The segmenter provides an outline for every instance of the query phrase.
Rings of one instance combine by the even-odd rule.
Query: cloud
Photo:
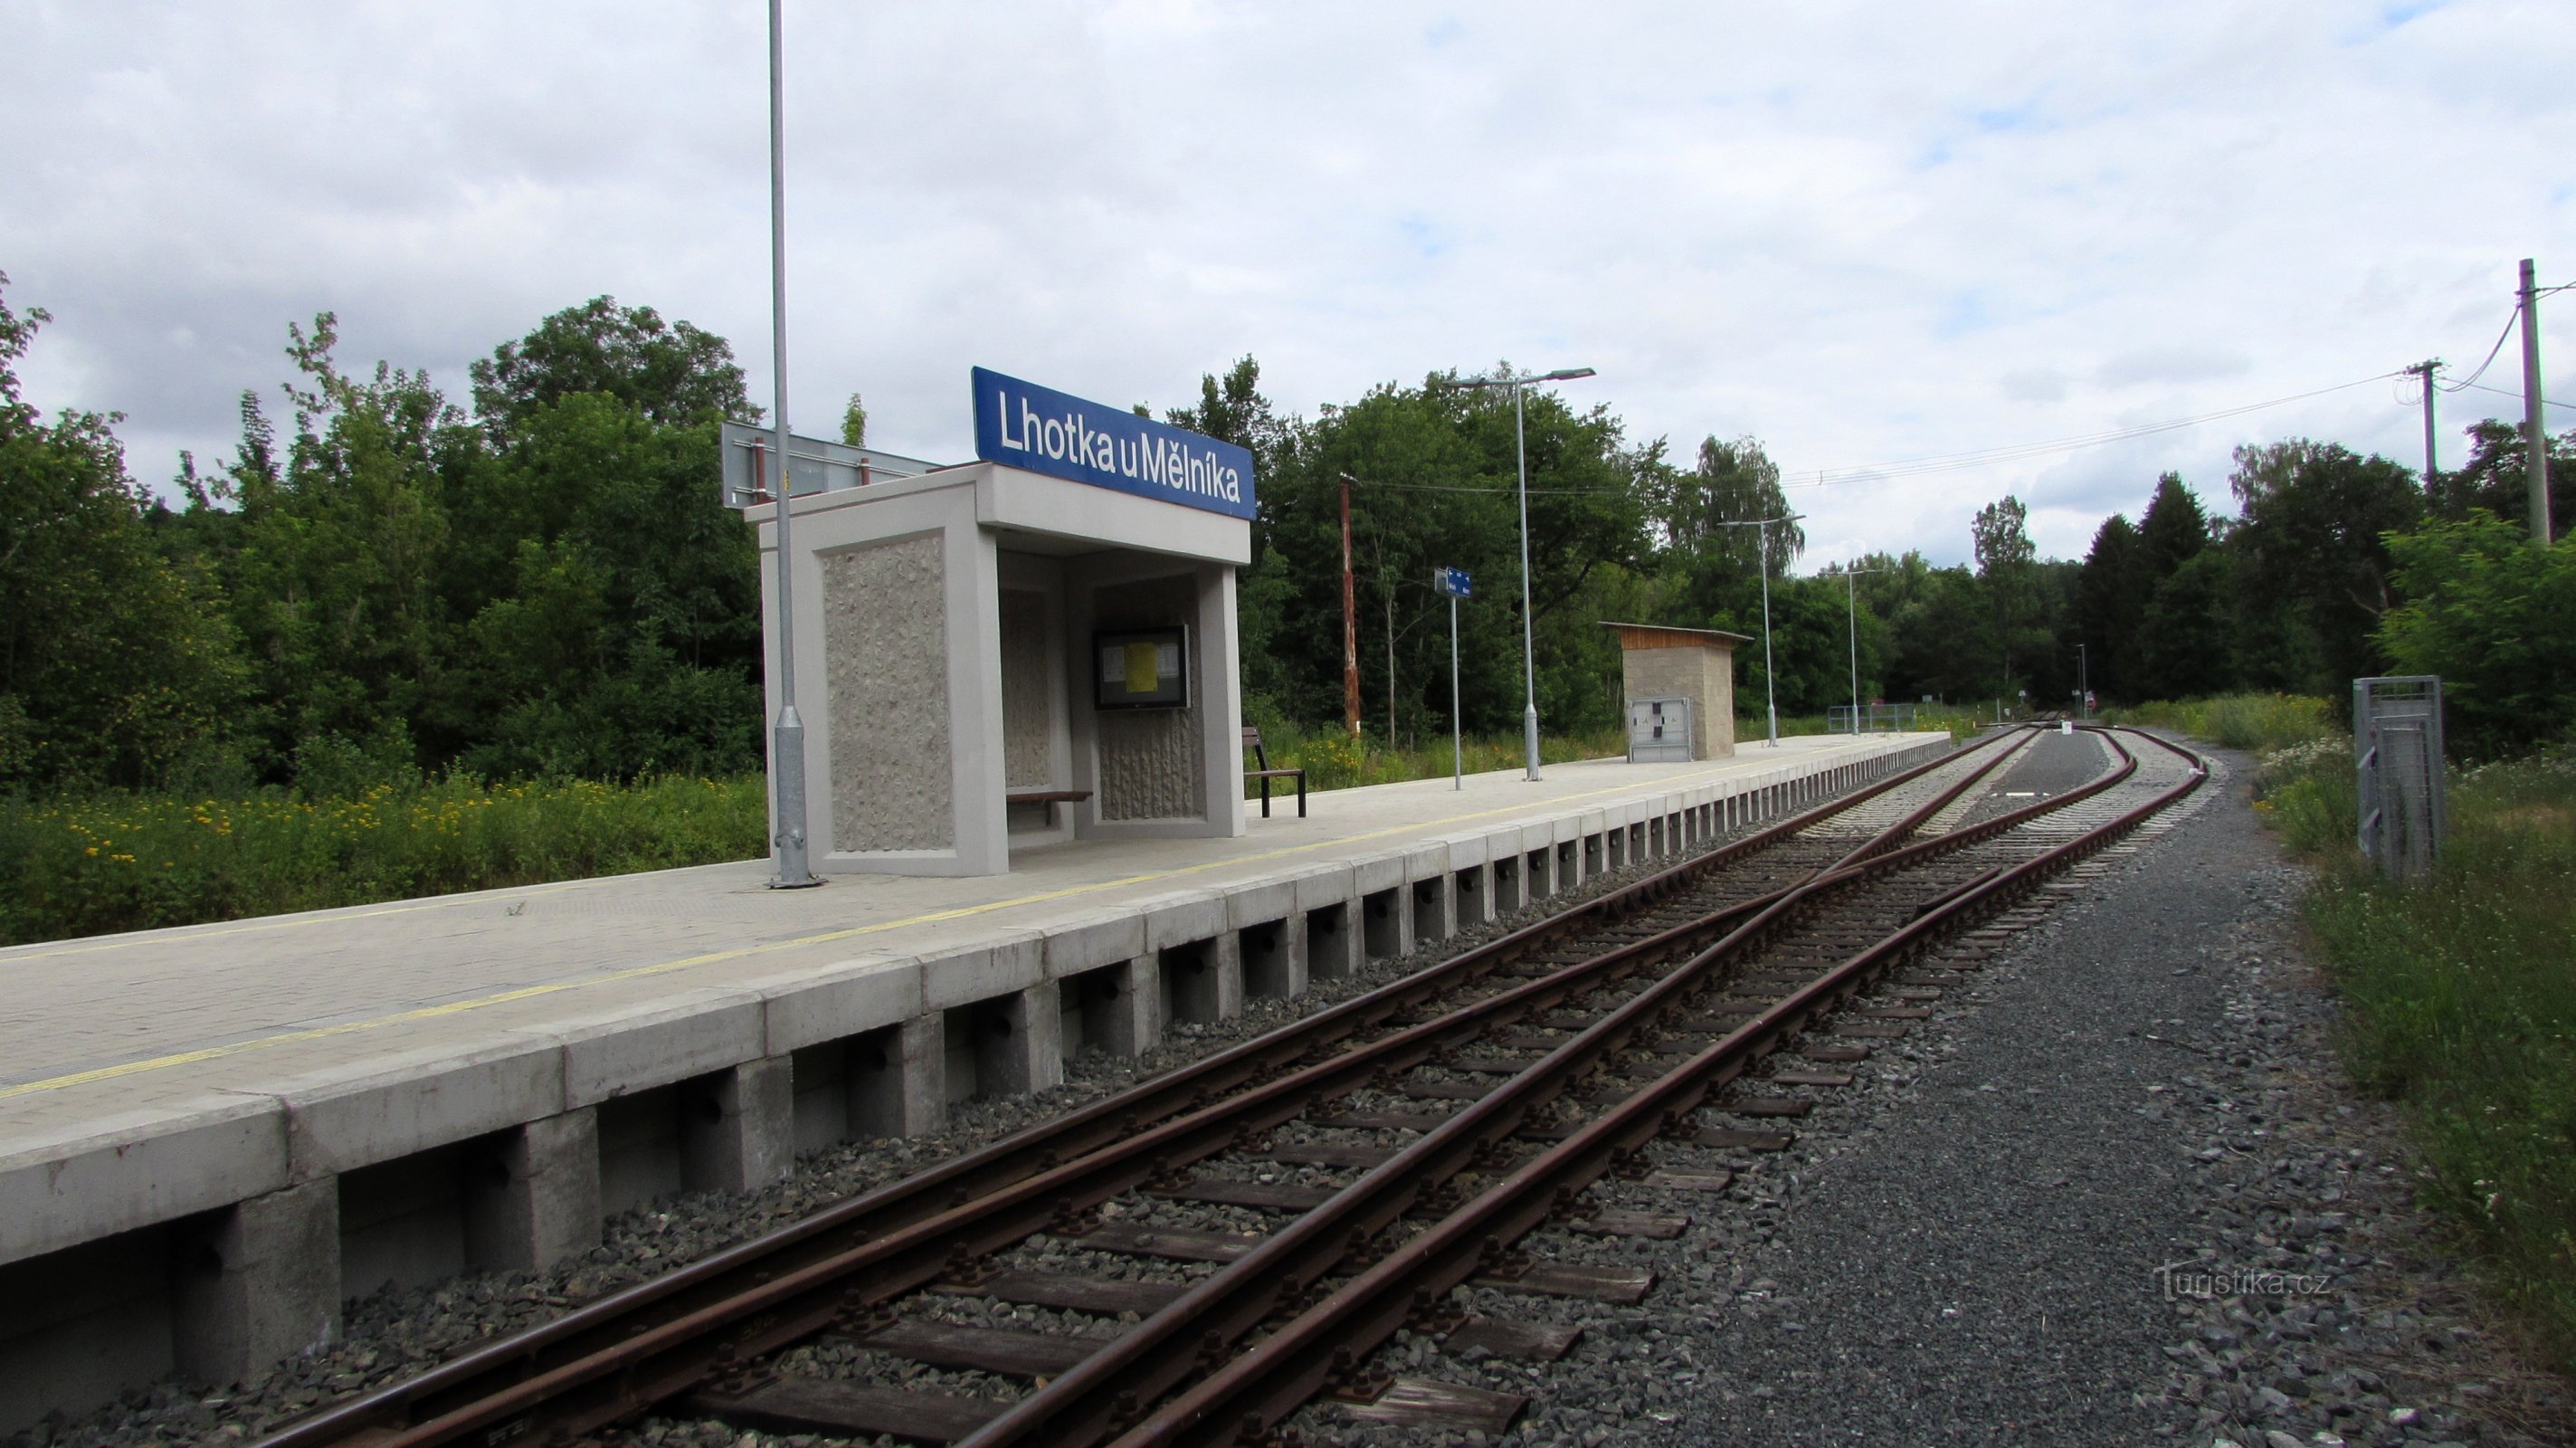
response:
[[[964,373],[979,362],[1112,402],[1186,400],[1201,373],[1253,353],[1276,400],[1301,413],[1440,368],[1493,361],[1599,367],[1578,396],[1612,405],[1638,438],[1758,435],[1791,476],[2182,418],[2370,376],[2435,354],[2472,365],[2507,314],[2514,259],[2568,227],[2576,179],[2576,16],[2467,2],[2357,27],[2349,7],[2310,2],[2222,13],[2140,4],[1914,12],[1832,5],[1751,10],[1229,6],[1183,0],[851,8],[788,6],[792,417],[820,428],[860,389],[885,446],[939,458],[970,450]],[[27,378],[41,403],[121,409],[137,475],[166,478],[178,447],[227,448],[239,390],[276,386],[286,322],[335,309],[349,361],[421,366],[460,393],[466,364],[558,308],[607,292],[731,337],[763,401],[769,388],[765,48],[760,8],[639,0],[524,6],[480,0],[331,7],[36,1],[0,13],[0,258],[13,302],[56,312]],[[2306,432],[2411,459],[2419,417],[2368,387],[2117,448],[1801,493],[1814,537],[1964,558],[1968,515],[2006,490],[2032,497],[2042,551],[2080,554],[2103,507],[2135,507],[2164,466],[2221,495],[2232,444]],[[2564,308],[2548,314],[2553,353],[2576,341]],[[2445,429],[2474,418],[2464,393],[2445,400]]]

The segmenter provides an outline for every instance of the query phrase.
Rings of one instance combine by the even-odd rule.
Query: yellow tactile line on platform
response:
[[[1526,804],[1392,826],[1355,835],[922,914],[540,985],[364,1020],[283,1033],[0,1087],[0,1100],[58,1090],[255,1051],[447,1016],[550,994],[836,941],[915,925],[936,923],[999,910],[1361,842],[1374,838],[1526,811]],[[1554,803],[1567,804],[1634,789],[1630,784],[1567,796]],[[365,916],[336,915],[326,919],[236,927],[240,930],[289,928],[294,923],[319,924]],[[436,908],[458,903],[433,901],[368,912],[372,915]],[[1674,790],[1713,778],[1726,771],[1716,770],[1668,781]],[[588,882],[568,882],[545,889],[569,889]],[[113,949],[121,945],[103,943],[87,949]]]

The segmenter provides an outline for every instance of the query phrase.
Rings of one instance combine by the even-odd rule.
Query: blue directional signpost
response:
[[[1437,568],[1432,571],[1435,589],[1449,598],[1452,630],[1453,762],[1453,790],[1463,790],[1463,736],[1460,716],[1458,600],[1472,596],[1472,578],[1463,570],[1452,568]]]

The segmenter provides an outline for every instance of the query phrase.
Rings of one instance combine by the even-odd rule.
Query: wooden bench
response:
[[[1243,747],[1253,752],[1257,768],[1246,771],[1246,778],[1260,780],[1261,815],[1265,818],[1270,817],[1270,781],[1275,778],[1295,778],[1297,791],[1298,817],[1306,818],[1306,771],[1302,768],[1272,768],[1268,766],[1260,731],[1257,727],[1244,727],[1243,732]]]
[[[1039,805],[1045,807],[1049,826],[1055,822],[1053,808],[1056,804],[1085,801],[1093,797],[1091,791],[1058,790],[1054,791],[1024,791],[1006,792],[1006,805]]]

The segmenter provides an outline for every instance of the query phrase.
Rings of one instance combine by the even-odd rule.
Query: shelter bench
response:
[[[1005,792],[1006,805],[1039,805],[1045,807],[1048,825],[1054,824],[1054,808],[1056,804],[1086,801],[1093,797],[1091,791],[1054,790],[1050,791],[1027,791]]]
[[[1306,793],[1306,770],[1302,768],[1272,768],[1268,765],[1260,731],[1257,727],[1245,727],[1242,731],[1244,747],[1252,751],[1257,768],[1246,771],[1246,779],[1259,779],[1261,812],[1264,819],[1271,815],[1270,781],[1275,778],[1294,778],[1297,791],[1298,817],[1305,818],[1307,814]]]

